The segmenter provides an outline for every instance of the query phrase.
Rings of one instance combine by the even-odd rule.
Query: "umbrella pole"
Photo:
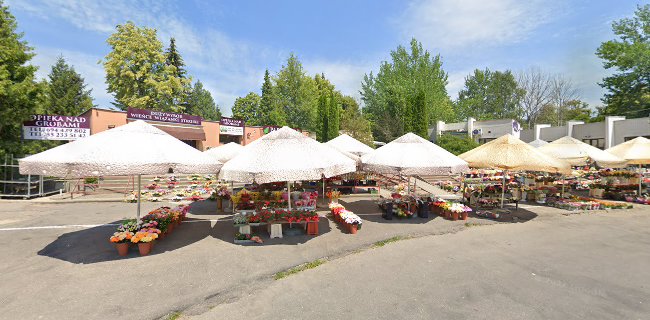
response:
[[[290,183],[291,182],[287,181],[288,199],[287,197],[288,205],[288,210],[291,211],[291,194]]]
[[[325,199],[325,178],[323,175],[322,182],[322,198]]]
[[[141,207],[141,174],[138,174],[138,184],[137,203],[137,213],[136,217],[139,222],[140,217]]]
[[[565,187],[566,179],[565,175],[562,175],[562,185],[561,198],[565,197],[564,196]]]
[[[642,195],[641,191],[642,191],[643,174],[642,176],[641,171],[641,164],[638,165],[639,177],[639,192],[638,196],[641,197]]]
[[[505,188],[505,180],[506,172],[504,169],[503,174],[502,181],[502,190],[501,205],[502,210],[504,207]]]

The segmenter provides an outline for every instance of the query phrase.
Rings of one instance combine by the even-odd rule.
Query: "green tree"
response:
[[[47,84],[46,97],[46,113],[50,114],[76,116],[93,106],[93,101],[91,95],[91,90],[87,89],[83,78],[75,71],[74,67],[68,65],[61,55],[52,67],[50,74],[48,76],[49,80]]]
[[[459,155],[463,153],[473,149],[479,146],[479,144],[468,136],[463,134],[462,136],[449,134],[444,134],[436,138],[436,144],[455,155]]]
[[[410,122],[411,124],[411,129],[410,131],[428,140],[429,139],[428,130],[428,113],[426,109],[426,97],[424,91],[419,91],[415,96],[411,104],[413,112],[411,112],[412,118]]]
[[[602,110],[603,115],[624,115],[630,117],[646,117],[650,111],[650,61],[647,57],[650,57],[650,5],[638,6],[633,17],[621,19],[612,23],[612,29],[618,39],[603,42],[596,52],[597,56],[604,60],[603,64],[606,69],[617,70],[613,75],[604,78],[600,85],[608,91],[602,100],[607,105]]]
[[[21,126],[23,121],[29,120],[31,114],[42,112],[43,94],[43,87],[33,80],[38,67],[27,64],[33,57],[32,49],[26,41],[21,40],[23,35],[16,32],[17,26],[16,20],[2,0],[0,0],[0,159],[4,159],[6,154],[20,155],[40,151],[42,145],[37,141],[28,141],[21,144]]]
[[[442,62],[439,55],[433,56],[427,51],[422,48],[422,44],[413,38],[410,43],[410,52],[402,46],[391,52],[391,62],[382,62],[376,76],[372,73],[366,74],[362,83],[361,95],[365,105],[364,111],[372,122],[373,133],[377,139],[384,141],[391,141],[412,127],[412,121],[421,115],[411,115],[413,108],[409,104],[420,90],[425,93],[425,104],[428,117],[429,126],[439,120],[450,121],[455,119],[453,107],[446,90],[447,74],[442,68]]]
[[[258,113],[260,109],[261,98],[256,92],[251,92],[244,97],[239,97],[236,99],[232,108],[232,114],[234,118],[240,119],[244,120],[247,125],[264,125],[259,122],[259,118]]]
[[[465,86],[459,93],[456,103],[456,108],[459,118],[463,120],[472,117],[478,120],[499,119],[506,119],[510,118],[520,120],[522,116],[519,105],[521,100],[525,93],[519,86],[517,81],[511,71],[507,70],[504,72],[496,71],[492,71],[486,68],[485,70],[475,69],[473,74],[465,78]]]
[[[155,29],[143,27],[138,27],[131,22],[118,26],[116,31],[107,40],[111,50],[102,62],[106,72],[106,82],[108,86],[108,91],[115,95],[115,105],[123,109],[131,107],[164,111],[181,112],[185,109],[183,105],[185,98],[183,94],[190,85],[191,80],[176,76],[176,66],[167,65],[162,48],[162,43],[158,40]]]
[[[174,66],[175,68],[173,72],[173,75],[179,78],[185,78],[186,73],[184,61],[181,56],[177,49],[175,42],[175,38],[171,37],[170,40],[170,44],[168,48],[165,53],[166,64],[170,66]]]
[[[340,123],[340,127],[341,131],[362,142],[374,148],[373,138],[370,121],[369,121],[364,117],[358,104],[355,99],[349,96],[345,96],[341,98],[342,113]]]
[[[188,96],[186,108],[185,112],[189,114],[201,116],[203,118],[207,120],[218,121],[221,117],[221,112],[219,108],[216,104],[210,92],[205,89],[201,81],[197,80]]]
[[[324,95],[320,95],[318,103],[318,126],[316,131],[317,139],[318,141],[323,142],[329,141],[329,107],[327,101],[327,97]]]
[[[339,104],[336,98],[335,92],[332,90],[330,93],[328,109],[329,117],[327,123],[328,132],[327,141],[328,141],[339,136],[339,132],[340,128],[339,124],[340,120],[340,109]]]
[[[277,104],[278,108],[275,109],[273,118],[274,122],[286,122],[286,125],[312,131],[316,131],[316,112],[318,100],[318,94],[315,82],[311,77],[307,76],[301,63],[295,55],[291,54],[286,63],[277,74],[275,77],[275,86],[277,97]]]
[[[265,70],[264,81],[262,85],[261,92],[262,92],[258,115],[260,125],[280,125],[274,122],[271,116],[274,109],[275,109],[277,102],[277,98],[275,94],[274,89],[268,69]]]

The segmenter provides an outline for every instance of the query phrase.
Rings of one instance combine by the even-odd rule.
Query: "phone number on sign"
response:
[[[90,131],[89,129],[71,128],[31,127],[24,127],[24,138],[27,139],[50,140],[73,140],[89,136]]]

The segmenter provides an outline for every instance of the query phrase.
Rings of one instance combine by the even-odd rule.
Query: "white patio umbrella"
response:
[[[535,148],[539,148],[540,147],[548,144],[548,142],[540,139],[537,139],[528,143],[529,145],[535,147]]]
[[[608,149],[606,151],[620,158],[627,160],[629,165],[638,165],[640,174],[642,164],[643,165],[650,164],[650,140],[644,137],[638,137]],[[639,182],[639,196],[641,195],[641,191],[643,179],[641,175]]]
[[[539,171],[557,173],[557,172],[566,174],[571,172],[569,164],[561,160],[553,158],[539,151],[535,148],[508,133],[494,140],[475,148],[458,156],[468,162],[470,167],[477,168],[487,168],[504,170],[501,205],[503,207],[505,188],[505,179],[506,171]]]
[[[223,166],[219,175],[221,179],[251,183],[287,182],[288,190],[290,194],[289,182],[303,180],[319,180],[323,177],[327,178],[356,171],[356,162],[339,152],[322,144],[286,126],[278,130],[268,134],[248,145],[236,156]]]
[[[161,130],[140,120],[122,126],[95,134],[88,137],[65,144],[19,160],[19,170],[21,174],[45,175],[50,176],[77,178],[91,176],[132,175],[138,175],[138,201],[137,218],[140,214],[140,200],[141,174],[166,174],[171,170],[175,173],[213,173],[218,171],[222,164]]]
[[[365,144],[346,134],[343,134],[325,143],[336,148],[340,150],[354,154],[359,156],[374,151],[374,149]]]
[[[203,152],[206,154],[214,158],[218,161],[224,163],[228,161],[237,155],[245,147],[240,144],[235,143],[231,142],[224,145],[209,149]]]
[[[565,136],[538,148],[537,150],[548,155],[565,161],[574,166],[579,166],[586,165],[591,161],[596,162],[599,166],[611,168],[614,167],[625,167],[627,160],[621,158],[576,139],[569,136]]]
[[[361,159],[364,170],[385,174],[394,174],[410,176],[417,175],[454,174],[465,172],[469,170],[467,162],[435,144],[413,133],[408,133],[367,154],[363,155]]]

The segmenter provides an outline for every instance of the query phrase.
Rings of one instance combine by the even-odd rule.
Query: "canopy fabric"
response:
[[[221,166],[219,162],[157,128],[140,120],[80,139],[19,160],[19,170],[21,174],[27,174],[77,178],[91,176],[154,174],[166,174],[171,169],[175,173],[217,173]]]
[[[548,144],[548,142],[540,139],[537,139],[533,141],[528,143],[531,147],[532,146],[536,148],[538,148],[540,147]]]
[[[208,155],[221,162],[224,163],[230,160],[236,156],[245,147],[241,145],[233,142],[231,142],[224,145],[209,149],[203,152],[204,154]]]
[[[355,163],[359,164],[361,163],[360,156],[340,149],[326,143],[322,143],[322,145],[336,152],[338,152],[355,161]]]
[[[325,143],[336,148],[340,150],[354,154],[359,156],[368,153],[372,152],[374,149],[365,144],[346,134],[343,134]]]
[[[391,142],[361,157],[364,170],[387,174],[418,175],[453,174],[469,171],[468,164],[463,160],[435,144],[412,133],[408,133]]]
[[[173,126],[159,125],[153,125],[157,128],[163,131],[180,140],[196,140],[205,141],[206,137],[205,133],[202,128],[194,128]]]
[[[535,148],[515,137],[509,134],[507,134],[464,153],[458,157],[468,162],[470,167],[477,168],[491,168],[504,170],[521,171],[534,171],[571,173],[570,165],[565,162],[551,157],[540,152]]]
[[[232,181],[265,183],[287,181],[318,180],[324,177],[330,177],[356,171],[356,162],[337,151],[330,148],[303,134],[287,127],[283,127],[260,138],[243,148],[241,152],[224,165],[219,175],[221,179]]]
[[[650,140],[644,137],[638,137],[623,143],[610,148],[605,151],[609,153],[623,159],[627,160],[629,164],[639,165],[650,164]]]
[[[565,136],[539,148],[537,150],[543,153],[558,159],[562,159],[572,165],[579,166],[588,164],[591,160],[595,162],[600,166],[609,168],[626,166],[626,160],[602,150],[569,136]]]

